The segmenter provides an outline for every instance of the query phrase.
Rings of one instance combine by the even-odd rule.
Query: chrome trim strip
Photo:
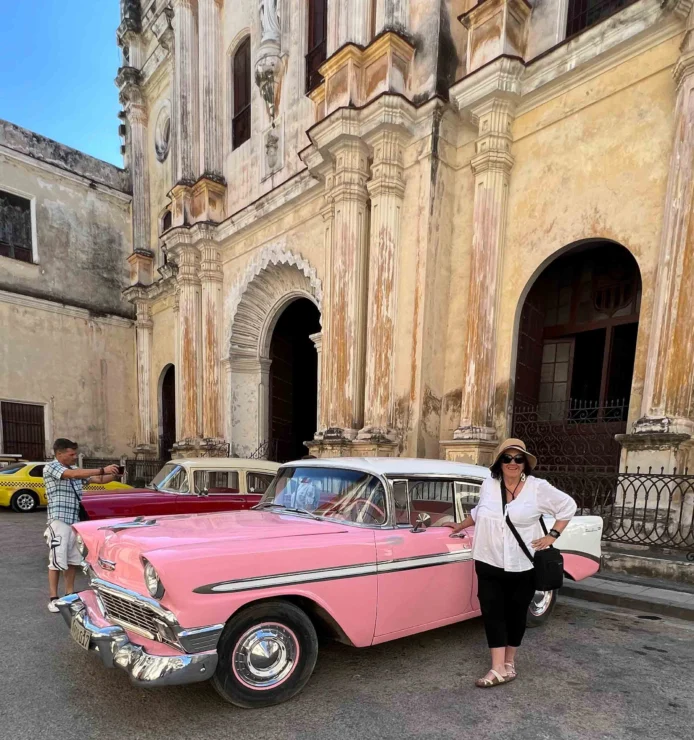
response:
[[[426,567],[433,567],[472,560],[471,548],[452,552],[398,559],[380,563],[376,562],[355,565],[257,577],[215,583],[194,588],[193,593],[208,594],[230,593],[288,585],[292,585],[390,573]]]
[[[222,624],[213,625],[206,627],[188,629],[184,629],[178,632],[178,637],[184,639],[190,637],[196,637],[202,635],[206,633],[217,631],[221,631],[224,627],[224,623],[220,623]]]

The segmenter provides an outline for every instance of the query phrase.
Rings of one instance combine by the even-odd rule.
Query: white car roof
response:
[[[467,477],[486,478],[491,476],[488,468],[481,466],[436,459],[389,457],[341,457],[335,458],[303,459],[283,464],[282,467],[308,467],[339,468],[363,471],[373,474],[389,476],[436,475],[449,475],[453,477]]]
[[[171,459],[169,463],[182,465],[188,468],[199,469],[243,469],[272,472],[273,474],[280,467],[279,463],[257,459],[231,458],[191,458],[189,459]]]

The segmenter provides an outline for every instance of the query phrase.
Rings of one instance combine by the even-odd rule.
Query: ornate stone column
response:
[[[221,379],[220,324],[223,313],[222,286],[223,278],[220,260],[219,250],[209,234],[209,238],[203,241],[199,246],[201,256],[200,271],[202,302],[202,434],[208,446],[224,446],[221,419],[220,396],[222,389]]]
[[[201,174],[214,178],[221,178],[223,171],[223,127],[222,104],[223,97],[222,82],[223,65],[222,60],[221,8],[222,0],[198,0],[199,18],[200,51],[199,55],[201,160]]]
[[[322,334],[320,331],[309,336],[315,347],[317,355],[317,402],[316,425],[317,430],[321,428],[321,406],[322,384],[321,380],[322,372]]]
[[[399,252],[401,216],[405,189],[403,177],[403,146],[405,134],[401,130],[386,128],[368,138],[373,150],[372,178],[367,186],[371,199],[371,211],[368,286],[368,316],[367,323],[364,428],[358,434],[358,440],[381,442],[396,442],[393,413],[394,332],[397,292],[397,269]]]
[[[133,187],[132,212],[133,254],[129,260],[131,264],[131,284],[150,284],[152,280],[152,263],[153,255],[150,249],[150,197],[147,124],[148,118],[146,106],[140,85],[140,71],[133,67],[123,67],[119,71],[116,81],[120,91],[120,101],[124,108],[129,127],[129,160]]]
[[[515,104],[511,98],[496,95],[472,110],[473,120],[479,125],[479,136],[476,142],[476,153],[471,163],[475,184],[470,292],[467,322],[460,425],[454,434],[454,439],[462,442],[454,453],[446,452],[447,456],[486,464],[496,443],[496,433],[494,424],[495,363],[497,308],[500,274],[506,228],[508,187],[513,161],[511,154],[511,126],[513,121]]]
[[[366,324],[366,288],[368,217],[366,181],[368,177],[368,147],[359,138],[347,137],[339,140],[331,151],[334,161],[334,167],[326,182],[327,197],[332,206],[333,218],[331,234],[329,296],[325,303],[329,308],[328,320],[329,328],[325,351],[330,360],[331,369],[328,377],[322,380],[329,385],[326,391],[329,404],[327,419],[328,428],[322,433],[323,439],[354,439],[363,422],[364,361]]]
[[[177,378],[180,378],[180,434],[179,439],[174,446],[174,450],[180,455],[188,454],[199,455],[200,427],[199,399],[200,392],[201,308],[201,287],[199,275],[199,253],[197,248],[189,244],[179,243],[169,247],[168,254],[177,265],[178,311],[178,343],[179,365],[176,369]]]
[[[198,106],[199,105],[197,35],[193,0],[173,0],[174,58],[174,92],[172,102],[173,107],[174,141],[174,186],[170,195],[173,204],[172,213],[173,226],[179,226],[191,222],[191,188],[200,173],[199,127]]]
[[[681,469],[693,463],[692,445],[694,430],[694,222],[692,215],[694,208],[694,22],[690,14],[687,33],[682,44],[680,57],[674,71],[677,88],[675,116],[675,134],[671,157],[649,342],[641,417],[634,425],[633,434],[617,436],[625,451],[621,460],[630,470],[652,466],[658,470],[662,467],[669,473],[674,467]]]

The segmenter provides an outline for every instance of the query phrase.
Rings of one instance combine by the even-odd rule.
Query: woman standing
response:
[[[476,682],[476,687],[489,688],[516,679],[515,657],[525,632],[527,612],[535,591],[533,565],[519,545],[505,519],[507,513],[528,549],[542,550],[554,544],[575,513],[576,505],[571,497],[531,474],[537,463],[537,458],[528,452],[524,442],[518,439],[507,439],[497,449],[491,469],[492,476],[481,485],[479,502],[461,524],[448,524],[454,531],[451,536],[475,524],[473,555],[478,583],[478,595],[491,655],[491,670]],[[554,527],[544,536],[539,519],[544,514],[555,517]]]

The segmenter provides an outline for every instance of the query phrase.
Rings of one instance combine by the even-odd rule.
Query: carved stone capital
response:
[[[128,261],[130,268],[130,280],[131,286],[136,286],[140,285],[147,286],[151,284],[153,280],[153,253],[148,250],[139,249],[135,251],[128,257]]]

